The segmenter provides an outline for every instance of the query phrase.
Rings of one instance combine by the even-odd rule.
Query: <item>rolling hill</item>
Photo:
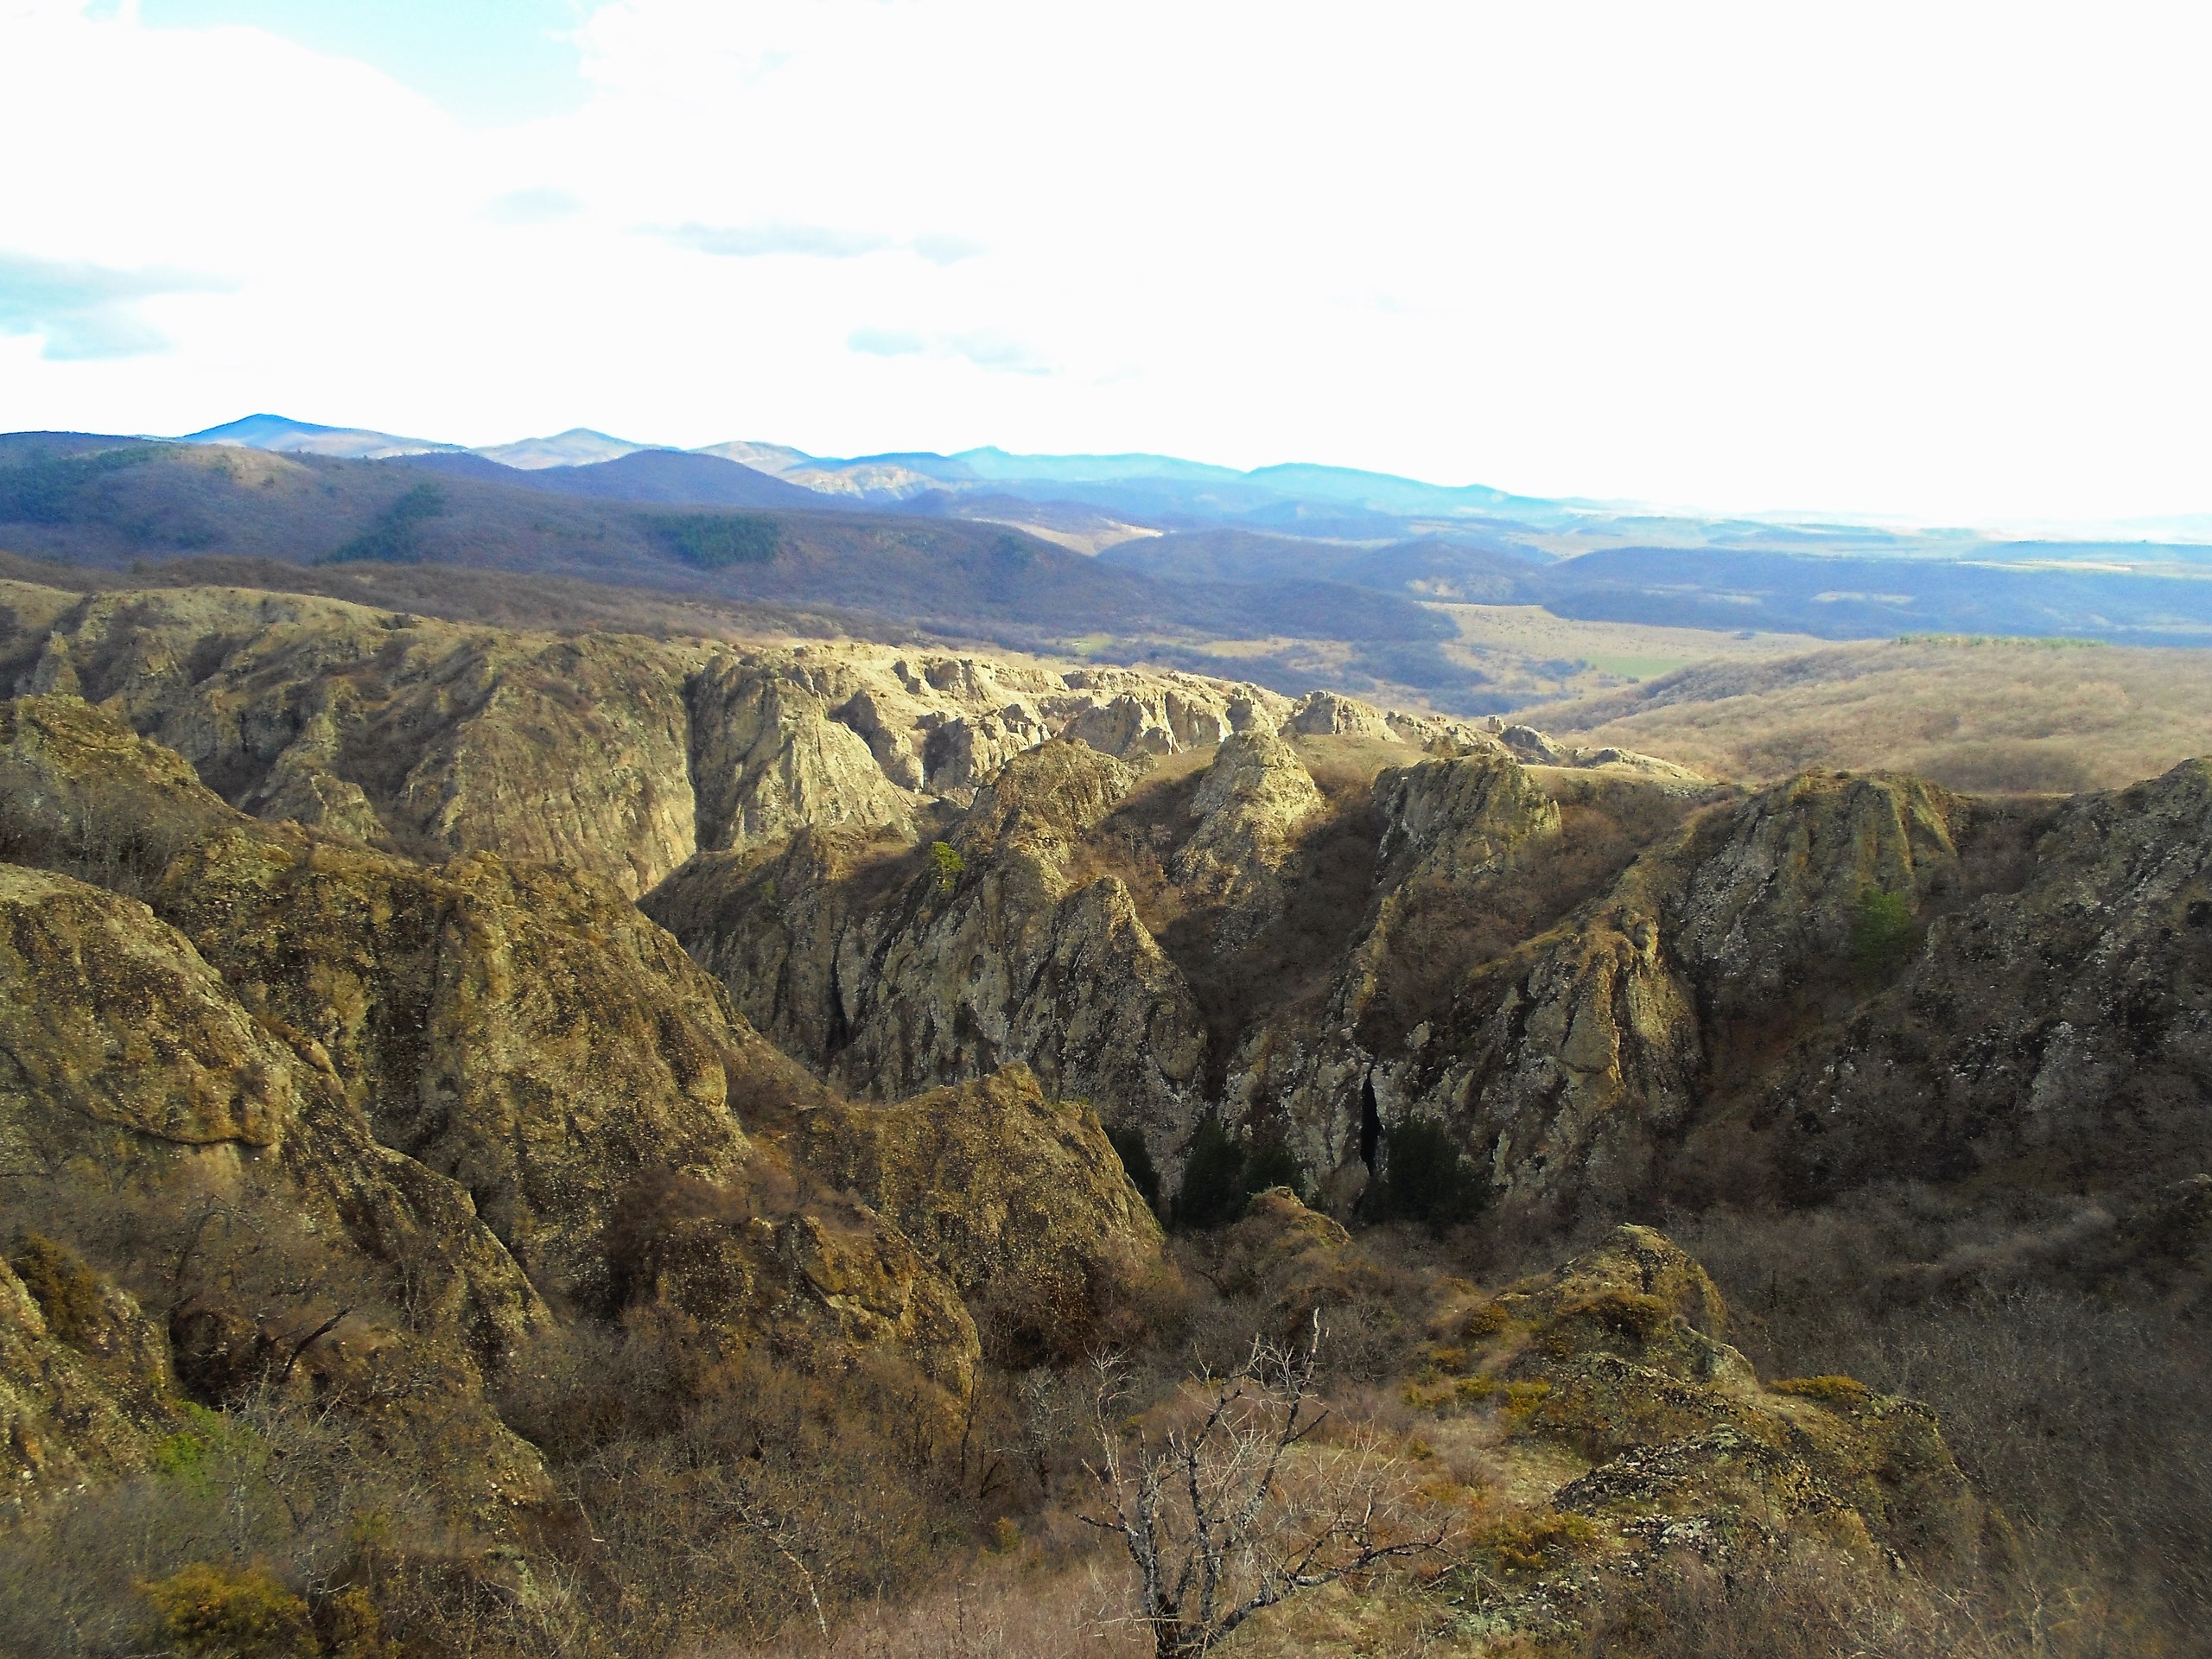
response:
[[[1031,648],[1053,646],[1134,658],[1161,648],[1253,638],[1327,642],[1348,686],[1427,683],[1433,702],[1487,706],[1475,676],[1436,652],[1456,632],[1448,620],[1400,595],[1316,579],[1167,582],[1113,567],[1002,524],[951,517],[838,512],[836,502],[717,458],[649,450],[593,466],[518,472],[465,453],[360,461],[75,435],[29,434],[0,438],[0,550],[110,569],[194,556],[241,558],[317,567],[423,564],[591,580],[725,600],[848,613],[890,628]],[[1314,683],[1298,661],[1260,659],[1252,675],[1287,677],[1298,691]]]

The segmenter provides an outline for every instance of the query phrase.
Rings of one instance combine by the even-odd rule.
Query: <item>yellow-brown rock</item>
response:
[[[12,1499],[145,1468],[154,1445],[175,1427],[175,1414],[158,1389],[122,1366],[76,1349],[56,1336],[29,1289],[5,1260],[0,1260],[0,1474]],[[134,1319],[137,1305],[111,1290]]]
[[[0,1089],[18,1114],[65,1112],[182,1145],[272,1147],[280,1140],[295,1109],[302,1062],[249,1016],[188,942],[139,904],[57,874],[0,863],[0,1050],[9,1057]]]
[[[1116,1318],[1143,1300],[1173,1294],[1158,1222],[1124,1173],[1095,1116],[1083,1106],[1046,1099],[1028,1069],[1016,1064],[988,1077],[882,1106],[828,1101],[803,1111],[796,1146],[805,1161],[885,1214],[942,1270],[976,1310],[986,1340],[1001,1358],[1075,1354],[1113,1331]]]

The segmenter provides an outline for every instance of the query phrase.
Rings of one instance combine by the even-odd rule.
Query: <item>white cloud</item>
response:
[[[948,265],[980,256],[988,251],[988,245],[975,238],[950,234],[934,233],[914,238],[909,245],[912,251],[920,257],[939,265]]]
[[[741,226],[720,226],[688,224],[658,232],[677,245],[710,255],[732,257],[755,257],[775,255],[793,255],[831,258],[852,258],[890,246],[890,238],[880,234],[809,225],[770,222]]]
[[[483,215],[490,223],[522,226],[548,224],[572,217],[584,210],[581,202],[568,191],[554,187],[538,187],[510,191],[486,204]]]
[[[164,270],[117,270],[83,262],[59,262],[0,251],[0,334],[41,336],[45,359],[67,361],[138,356],[168,349],[172,341],[144,315],[142,302],[162,296],[221,291],[236,284],[199,274]]]
[[[0,172],[0,225],[23,258],[118,272],[236,271],[235,295],[133,300],[176,348],[102,362],[6,356],[0,425],[186,430],[257,408],[480,442],[577,423],[703,443],[743,433],[840,454],[917,447],[1167,450],[1244,465],[1309,458],[1534,491],[1921,512],[2133,514],[2212,508],[2202,385],[2212,372],[2205,191],[2212,109],[2196,88],[2211,24],[2196,7],[1869,3],[1858,7],[1224,3],[1015,4],[1013,0],[619,0],[593,10],[579,36],[590,96],[575,114],[477,133],[376,72],[245,30],[151,31],[56,0],[0,2],[0,152],[40,161]]]
[[[873,327],[855,329],[848,338],[848,346],[855,352],[878,357],[918,356],[927,348],[920,336],[907,332]]]

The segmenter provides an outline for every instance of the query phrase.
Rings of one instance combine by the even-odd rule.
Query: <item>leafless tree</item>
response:
[[[1101,1361],[1096,1402],[1098,1458],[1085,1466],[1097,1484],[1103,1512],[1084,1516],[1086,1523],[1120,1536],[1138,1573],[1137,1599],[1160,1659],[1190,1659],[1206,1653],[1255,1613],[1289,1596],[1441,1545],[1445,1530],[1420,1530],[1401,1461],[1381,1452],[1372,1436],[1355,1434],[1334,1444],[1307,1444],[1328,1413],[1313,1396],[1323,1332],[1317,1315],[1307,1343],[1281,1348],[1258,1339],[1236,1374],[1205,1382],[1193,1390],[1196,1421],[1154,1439],[1144,1427],[1116,1425],[1115,1413],[1125,1393],[1122,1369],[1114,1359]]]

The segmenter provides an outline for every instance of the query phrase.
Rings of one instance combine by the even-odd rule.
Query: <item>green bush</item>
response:
[[[1108,1128],[1108,1137],[1119,1157],[1126,1174],[1156,1215],[1160,1208],[1160,1179],[1142,1130],[1135,1125],[1118,1125]]]
[[[1227,1224],[1241,1217],[1247,1196],[1243,1181],[1245,1157],[1244,1147],[1212,1116],[1202,1117],[1196,1130],[1174,1205],[1174,1222],[1181,1229],[1201,1229]]]
[[[1242,1179],[1247,1198],[1274,1187],[1286,1187],[1303,1202],[1311,1200],[1305,1173],[1294,1154],[1280,1136],[1266,1135],[1255,1143],[1247,1156]]]
[[[429,520],[443,515],[448,504],[444,492],[437,484],[426,482],[413,486],[398,497],[368,530],[329,555],[329,563],[372,561],[397,563],[419,561],[418,526]]]
[[[1850,947],[1854,966],[1863,977],[1885,980],[1900,970],[1919,946],[1919,930],[1910,897],[1869,887],[1862,890],[1854,906],[1850,931]]]
[[[1488,1203],[1488,1187],[1444,1126],[1420,1119],[1409,1119],[1383,1133],[1380,1170],[1361,1200],[1361,1212],[1370,1221],[1416,1221],[1438,1232],[1474,1218]]]
[[[948,842],[940,840],[931,842],[930,855],[938,889],[942,893],[949,894],[953,891],[965,868],[963,855]]]
[[[772,563],[779,550],[780,534],[778,521],[771,516],[721,513],[663,515],[648,521],[654,533],[683,561],[705,569],[718,569],[734,564]]]
[[[1288,1187],[1303,1201],[1308,1197],[1304,1169],[1279,1136],[1265,1135],[1249,1147],[1230,1133],[1216,1118],[1202,1118],[1195,1134],[1173,1210],[1173,1222],[1180,1229],[1203,1229],[1229,1224],[1242,1217],[1251,1197],[1273,1186]]]
[[[163,1637],[184,1652],[199,1659],[313,1659],[319,1648],[306,1602],[265,1570],[254,1567],[241,1568],[202,1560],[147,1586],[146,1593],[160,1617]]]

